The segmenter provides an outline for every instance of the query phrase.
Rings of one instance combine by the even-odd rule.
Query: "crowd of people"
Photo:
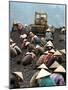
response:
[[[67,54],[66,53],[66,52],[65,48],[62,48],[62,50],[57,50],[59,49],[55,48],[53,41],[54,43],[54,33],[56,31],[52,32],[52,29],[50,27],[45,31],[44,36],[38,36],[38,35],[33,33],[31,30],[31,26],[26,25],[25,23],[24,27],[22,24],[18,23],[19,24],[14,24],[14,27],[12,28],[12,32],[17,32],[19,33],[19,37],[18,38],[20,41],[21,45],[19,47],[17,44],[12,38],[11,36],[10,39],[10,56],[11,60],[17,56],[20,56],[18,55],[23,54],[23,57],[21,61],[20,59],[20,63],[24,66],[27,66],[28,69],[28,65],[32,63],[35,64],[35,68],[33,68],[37,70],[38,71],[34,73],[34,74],[30,80],[30,87],[41,87],[58,86],[62,86],[66,85],[66,68],[62,65],[63,61],[62,56]],[[24,77],[23,72],[17,71],[13,72],[11,72],[10,75],[11,76],[10,79],[10,88],[20,88],[20,84],[19,83],[24,81]]]

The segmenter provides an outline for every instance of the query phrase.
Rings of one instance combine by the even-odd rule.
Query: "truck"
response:
[[[48,16],[46,12],[43,13],[39,12],[35,12],[35,17],[34,24],[31,24],[31,28],[33,29],[31,29],[34,34],[40,35],[44,35],[44,33],[48,27],[48,21],[47,20]]]

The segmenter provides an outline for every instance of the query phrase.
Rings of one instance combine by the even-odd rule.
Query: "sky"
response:
[[[26,2],[28,3],[22,2],[16,2],[10,1],[9,8],[9,18],[10,16],[9,21],[9,25],[10,29],[9,27],[10,31],[13,23],[13,21],[19,22],[23,24],[33,24],[34,22],[35,17],[35,13],[36,11],[39,12],[46,12],[48,15],[48,25],[54,25],[55,27],[59,27],[65,25],[65,5],[52,4],[48,4],[36,3],[30,3]]]

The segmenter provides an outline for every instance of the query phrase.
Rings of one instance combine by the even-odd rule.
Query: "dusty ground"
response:
[[[32,64],[25,66],[24,66],[21,64],[17,64],[17,62],[15,61],[20,60],[23,58],[23,54],[27,51],[25,50],[23,50],[21,55],[20,55],[16,57],[11,60],[11,57],[9,61],[10,61],[10,72],[19,71],[21,71],[22,72],[24,77],[24,80],[21,84],[20,82],[20,86],[24,88],[29,87],[29,82],[32,76],[37,70],[34,69],[35,65],[35,64],[32,63]],[[54,34],[54,45],[56,49],[61,49],[65,48],[66,44],[65,46],[65,40],[63,41],[59,41],[59,33],[57,30]],[[14,32],[10,34],[10,37],[12,37],[12,39],[16,42],[19,47],[21,46],[21,44],[19,38],[19,34],[16,32]],[[65,58],[63,55],[63,59],[64,61],[63,66],[65,67],[66,66],[65,62],[66,64],[65,59]],[[63,35],[62,37],[64,37]]]

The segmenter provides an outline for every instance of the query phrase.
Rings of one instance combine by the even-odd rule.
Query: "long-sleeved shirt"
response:
[[[53,75],[52,73],[50,77],[55,81],[56,85],[65,85],[65,83],[64,79],[62,75],[58,73],[57,75],[57,73],[53,73]]]

